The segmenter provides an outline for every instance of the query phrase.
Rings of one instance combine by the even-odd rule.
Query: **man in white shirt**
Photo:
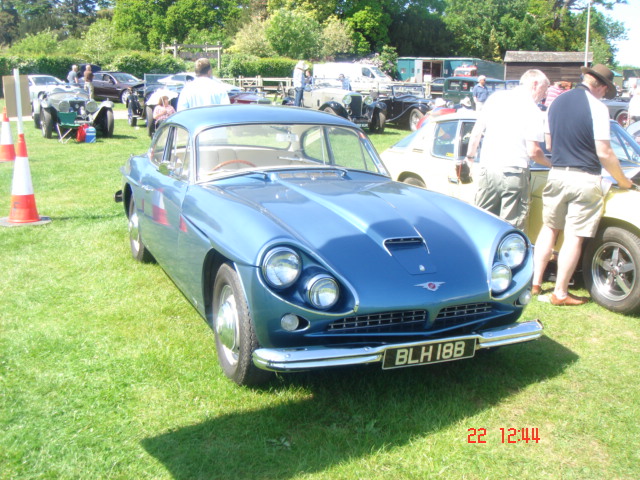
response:
[[[219,82],[213,81],[210,61],[206,58],[201,58],[195,61],[195,70],[196,78],[192,81],[185,84],[179,96],[177,106],[177,111],[200,106],[217,105],[230,104],[229,96],[225,87]]]
[[[521,230],[525,230],[530,200],[530,183],[529,160],[532,159],[541,165],[551,166],[539,144],[544,138],[544,115],[537,105],[543,98],[549,85],[549,81],[545,74],[539,70],[532,69],[525,72],[520,80],[520,85],[515,89],[496,92],[489,97],[478,117],[470,138],[466,160],[473,162],[481,140],[484,135],[480,159],[480,171],[476,178],[478,187],[475,199],[476,205],[497,215]]]

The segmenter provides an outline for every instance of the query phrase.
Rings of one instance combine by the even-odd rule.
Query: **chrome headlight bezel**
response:
[[[499,244],[497,252],[497,261],[503,263],[508,267],[512,269],[517,268],[523,264],[526,258],[528,251],[528,246],[527,242],[523,236],[517,233],[513,233],[506,236]]]
[[[86,108],[87,112],[91,113],[91,114],[95,113],[98,109],[98,104],[94,101],[90,101],[86,103]]]
[[[263,277],[267,284],[276,289],[284,289],[294,284],[300,276],[302,269],[302,261],[299,254],[290,248],[284,247],[275,247],[267,252],[263,259],[261,268]]]
[[[365,105],[369,105],[373,104],[374,100],[370,95],[367,95],[364,99],[364,101]]]
[[[59,102],[58,107],[58,111],[62,113],[68,113],[70,110],[70,102],[66,100],[63,100]]]
[[[343,97],[342,102],[345,105],[350,105],[353,99],[352,95],[348,94]]]
[[[512,279],[512,274],[511,270],[508,266],[504,264],[498,263],[493,266],[491,272],[491,290],[493,294],[500,294],[506,291],[510,287]]]
[[[334,306],[338,301],[340,293],[340,289],[336,280],[327,274],[318,274],[309,279],[306,284],[307,298],[312,306],[320,310],[327,310]]]

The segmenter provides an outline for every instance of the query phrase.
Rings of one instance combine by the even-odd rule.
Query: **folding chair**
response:
[[[76,112],[57,112],[57,114],[59,121],[56,125],[59,137],[59,141],[62,143],[65,143],[74,136],[69,134],[75,131],[79,126],[75,121],[77,114]]]

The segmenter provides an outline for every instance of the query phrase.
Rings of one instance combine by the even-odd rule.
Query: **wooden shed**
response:
[[[585,65],[585,52],[545,52],[523,51],[507,51],[504,60],[506,80],[519,79],[526,70],[534,68],[543,71],[552,83],[558,81],[567,81],[578,84],[581,80],[581,74],[580,67]],[[587,57],[588,65],[592,65],[593,57],[592,52],[589,52]]]

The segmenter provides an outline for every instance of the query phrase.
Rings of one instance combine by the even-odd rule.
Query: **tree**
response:
[[[297,11],[280,10],[268,18],[265,32],[267,39],[278,55],[284,56],[296,59],[307,59],[318,58],[320,55],[320,41],[322,29],[319,23],[307,13]]]
[[[268,57],[275,56],[276,52],[267,37],[266,30],[267,22],[256,17],[243,26],[236,34],[233,40],[233,44],[229,49],[231,53],[253,55],[259,57]]]
[[[321,47],[320,51],[321,57],[325,60],[332,60],[339,55],[347,55],[355,52],[353,38],[354,33],[351,27],[347,22],[343,21],[333,15],[328,18],[323,27],[321,38]]]
[[[18,13],[13,6],[10,4],[5,5],[5,2],[0,2],[0,45],[10,45],[18,38],[18,26],[19,20]]]

